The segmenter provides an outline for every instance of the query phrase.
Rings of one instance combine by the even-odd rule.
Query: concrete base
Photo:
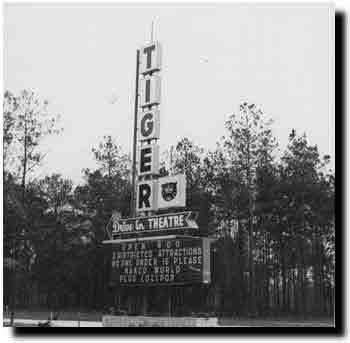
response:
[[[218,318],[207,318],[185,317],[166,317],[158,316],[160,317],[140,316],[115,316],[107,315],[102,317],[102,325],[105,327],[214,327],[218,326]]]

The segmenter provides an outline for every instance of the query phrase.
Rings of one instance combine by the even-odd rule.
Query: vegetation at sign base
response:
[[[321,316],[334,314],[335,227],[334,212],[335,178],[333,172],[328,169],[330,156],[321,157],[316,146],[310,144],[305,134],[300,135],[293,129],[290,134],[287,147],[277,154],[278,143],[271,132],[271,123],[256,105],[241,103],[238,113],[231,115],[226,124],[226,135],[219,139],[215,149],[207,152],[185,137],[164,154],[159,175],[185,173],[187,178],[187,210],[199,210],[200,235],[218,238],[212,248],[212,282],[208,285],[190,285],[186,286],[113,288],[108,287],[108,260],[101,242],[105,237],[105,228],[115,210],[125,217],[130,216],[130,159],[116,142],[117,137],[105,136],[91,151],[98,165],[95,170],[83,169],[84,184],[74,187],[72,181],[57,173],[41,178],[35,177],[46,157],[41,141],[47,136],[60,133],[59,116],[50,112],[48,101],[41,101],[32,91],[24,91],[17,95],[7,91],[4,95],[3,137],[4,159],[4,304],[12,308],[46,308],[57,312],[69,308],[76,308],[82,311],[101,311],[108,313],[112,305],[114,313],[130,315],[143,313],[185,315],[232,317],[246,315],[254,316],[299,315]],[[171,298],[170,309],[168,299],[169,293]]]

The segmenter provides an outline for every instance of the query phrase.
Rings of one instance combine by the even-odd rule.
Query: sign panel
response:
[[[125,219],[117,218],[113,221],[112,227],[113,229],[111,233],[112,239],[122,235],[129,234],[142,234],[148,232],[156,232],[176,230],[191,229],[198,229],[198,225],[196,221],[198,214],[197,212],[188,211],[184,212],[171,213],[153,216],[144,217],[132,218]]]
[[[160,103],[161,97],[161,80],[160,76],[156,75],[150,75],[152,76],[147,76],[144,78],[140,80],[140,106],[143,107],[155,105]]]
[[[136,209],[138,212],[147,211],[151,211],[156,209],[156,193],[154,189],[154,185],[155,186],[153,181],[146,181],[142,182],[137,183],[137,194]]]
[[[160,134],[160,118],[159,111],[157,110],[152,110],[144,112],[140,112],[138,116],[139,117],[138,124],[138,137],[139,141],[143,141],[153,139],[159,139]]]
[[[138,148],[138,176],[142,176],[154,174],[157,174],[159,170],[159,146],[155,144],[148,144],[150,145],[145,145]]]
[[[118,285],[150,285],[165,284],[172,285],[181,284],[210,282],[210,240],[205,238],[183,237],[176,237],[176,238],[149,240],[111,244],[111,284]]]
[[[158,204],[158,209],[168,208],[175,207],[186,207],[186,178],[184,174],[177,175],[164,177],[158,179],[158,198],[157,196]]]
[[[141,59],[140,63],[140,67],[141,73],[145,75],[146,74],[151,73],[155,71],[159,71],[161,67],[161,46],[159,42],[152,42],[152,43],[145,46],[140,49],[140,59]]]

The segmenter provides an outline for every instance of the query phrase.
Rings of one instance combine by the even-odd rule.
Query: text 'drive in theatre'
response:
[[[147,241],[129,242],[114,244],[111,250],[112,257],[111,262],[111,284],[118,285],[136,285],[141,284],[145,285],[160,284],[210,283],[210,243],[208,239],[204,238],[178,238],[153,240]]]
[[[151,232],[156,232],[178,230],[191,229],[198,230],[198,225],[196,221],[198,216],[198,212],[194,211],[187,211],[183,212],[178,212],[152,216],[124,219],[118,219],[113,222],[113,230],[111,233],[112,239],[115,239],[119,237],[124,235],[137,234],[142,234]]]

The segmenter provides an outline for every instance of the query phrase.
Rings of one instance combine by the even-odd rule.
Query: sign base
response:
[[[185,317],[171,317],[161,316],[157,317],[143,316],[117,316],[107,315],[102,317],[102,322],[103,327],[214,327],[218,326],[218,318],[214,317],[207,318]]]

